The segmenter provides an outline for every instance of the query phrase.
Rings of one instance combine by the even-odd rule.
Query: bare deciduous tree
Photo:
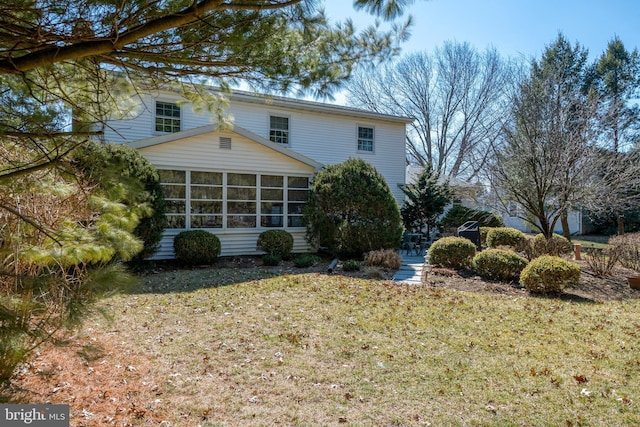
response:
[[[541,60],[533,62],[530,76],[521,82],[518,93],[514,96],[511,121],[504,125],[502,143],[494,148],[495,160],[491,163],[492,183],[503,206],[516,200],[523,208],[522,218],[538,228],[545,236],[550,237],[558,221],[562,221],[564,235],[570,239],[566,217],[571,208],[586,207],[595,211],[609,211],[632,205],[640,200],[640,163],[637,155],[616,153],[600,146],[602,98],[585,87],[585,77],[587,52],[577,44],[572,47],[560,33],[557,40],[547,48]]]
[[[447,42],[432,54],[424,53],[412,54],[391,65],[379,68],[360,71],[347,86],[348,98],[351,104],[381,113],[401,115],[414,118],[407,135],[407,155],[410,162],[430,167],[441,177],[469,179],[475,177],[485,164],[489,148],[498,136],[504,117],[505,103],[511,87],[514,67],[506,61],[492,48],[480,53],[466,43]]]

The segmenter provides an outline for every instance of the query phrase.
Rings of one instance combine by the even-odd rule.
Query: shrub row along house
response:
[[[347,107],[282,97],[269,97],[238,91],[228,96],[229,104],[224,113],[231,119],[231,125],[220,127],[209,115],[197,113],[192,105],[169,91],[142,95],[134,118],[108,122],[103,136],[108,143],[126,144],[139,150],[159,171],[168,206],[168,226],[154,259],[168,259],[173,257],[173,239],[181,230],[204,229],[218,236],[222,245],[221,256],[257,254],[256,241],[261,232],[270,229],[284,229],[294,236],[294,252],[308,251],[302,217],[313,175],[324,166],[359,157],[374,166],[384,176],[399,204],[403,201],[402,187],[405,182],[405,127],[413,119],[374,113]]]

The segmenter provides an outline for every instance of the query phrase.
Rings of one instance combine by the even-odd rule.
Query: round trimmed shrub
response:
[[[265,252],[270,255],[278,255],[283,259],[290,259],[294,243],[293,236],[288,232],[284,230],[269,230],[261,233],[258,238],[257,243],[257,249]]]
[[[179,233],[174,239],[174,248],[176,259],[185,264],[190,265],[208,265],[214,263],[220,254],[221,248],[221,243],[217,236],[203,230],[190,230]]]
[[[509,281],[518,279],[522,271],[526,266],[528,262],[526,259],[510,251],[499,249],[489,249],[479,253],[473,258],[472,265],[473,269],[483,278],[491,280],[502,280]]]
[[[565,287],[575,284],[579,282],[581,270],[578,264],[559,257],[547,255],[543,255],[531,261],[523,270],[520,276],[520,281],[523,286],[532,293],[543,294],[561,292]]]
[[[487,231],[486,243],[488,247],[495,248],[500,246],[519,247],[526,241],[526,237],[524,233],[516,229],[508,227],[498,227],[496,228],[492,228]]]
[[[463,237],[445,237],[434,242],[431,246],[428,252],[428,259],[430,264],[459,269],[470,266],[472,260],[476,253],[476,247],[474,243]]]
[[[538,257],[543,255],[560,256],[572,253],[572,245],[570,241],[563,236],[555,234],[553,234],[549,240],[541,233],[533,238],[531,242],[531,249],[533,257]]]
[[[480,240],[482,248],[487,246],[486,240],[487,242],[487,235],[491,227],[479,227],[480,235]]]

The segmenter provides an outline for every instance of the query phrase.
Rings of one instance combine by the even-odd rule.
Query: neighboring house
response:
[[[538,229],[520,217],[524,215],[521,208],[516,203],[512,203],[500,212],[505,226],[515,228],[527,233],[539,233]],[[568,212],[568,224],[571,235],[579,235],[583,234],[583,216],[581,210],[577,209],[574,209]],[[562,226],[560,220],[558,220],[554,228],[554,232],[558,234],[562,234]]]
[[[440,218],[444,217],[448,211],[455,203],[469,208],[492,212],[503,220],[505,226],[517,229],[526,233],[538,233],[539,231],[531,224],[523,219],[524,214],[521,207],[516,203],[510,203],[506,208],[501,205],[495,199],[495,195],[487,194],[480,184],[474,184],[455,178],[448,181],[454,193],[454,199],[453,203],[446,207],[444,212]],[[569,228],[572,235],[578,235],[583,234],[583,216],[581,210],[576,209],[569,211],[568,220]],[[406,182],[411,183],[415,182],[422,168],[417,166],[407,166]],[[562,234],[562,227],[559,219],[554,228],[554,232]]]
[[[324,166],[359,157],[371,164],[383,175],[399,203],[403,200],[402,186],[405,182],[405,126],[413,119],[379,114],[347,107],[281,97],[265,97],[246,92],[236,92],[228,96],[230,101],[226,112],[233,120],[233,126],[219,129],[211,117],[194,112],[192,106],[169,92],[141,97],[139,112],[134,119],[109,122],[105,132],[105,141],[117,144],[125,143],[139,150],[159,171],[167,202],[169,224],[154,259],[173,258],[173,239],[181,230],[204,229],[218,236],[222,245],[222,255],[257,254],[256,241],[261,232],[270,229],[283,229],[294,235],[294,252],[308,251],[302,215],[313,176]]]

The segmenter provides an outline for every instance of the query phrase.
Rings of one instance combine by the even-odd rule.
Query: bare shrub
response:
[[[401,256],[393,250],[378,250],[376,251],[370,251],[365,255],[364,264],[368,266],[374,266],[391,269],[399,269],[401,266]]]
[[[619,257],[617,248],[613,247],[611,248],[602,250],[602,249],[591,248],[587,249],[585,259],[587,264],[596,276],[602,277],[603,276],[610,276],[614,267],[618,261]]]
[[[640,271],[640,233],[632,233],[613,237],[609,241],[609,245],[617,251],[620,264],[625,267],[636,271]]]

